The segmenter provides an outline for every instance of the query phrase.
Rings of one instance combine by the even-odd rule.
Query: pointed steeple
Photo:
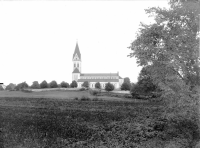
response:
[[[76,43],[75,52],[74,50],[73,58],[73,60],[75,56],[77,53],[77,55],[80,61],[81,59],[81,54],[79,48],[78,43]]]

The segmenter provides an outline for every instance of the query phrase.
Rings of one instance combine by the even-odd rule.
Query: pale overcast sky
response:
[[[77,39],[82,58],[82,73],[119,73],[121,77],[129,77],[132,82],[136,82],[139,72],[141,68],[137,66],[135,59],[126,56],[132,51],[127,48],[134,39],[139,27],[140,22],[150,23],[153,20],[146,15],[144,9],[155,6],[168,7],[167,1],[163,0],[148,0],[134,1],[0,1],[0,54],[1,58],[0,81],[6,85],[10,83],[14,83],[16,84],[25,81],[30,85],[34,81],[39,81],[39,83],[44,80],[48,82],[55,80],[59,83],[63,80],[71,84],[72,78],[72,56],[75,49]]]

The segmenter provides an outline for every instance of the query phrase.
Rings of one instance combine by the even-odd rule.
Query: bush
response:
[[[50,81],[49,87],[52,88],[58,88],[58,85],[56,81],[55,80],[51,82]]]
[[[32,85],[31,84],[31,88],[35,89],[39,89],[40,87],[39,83],[37,82],[39,81],[34,81]]]
[[[86,81],[82,84],[82,87],[89,88],[89,83],[90,82]]]
[[[89,98],[90,97],[82,96],[80,100],[83,101],[89,101],[91,99]]]
[[[74,100],[78,100],[78,97],[75,97]]]
[[[60,82],[62,83],[60,84],[62,88],[69,88],[69,84],[68,83],[63,81],[64,82]]]
[[[44,80],[42,83],[41,81],[40,88],[48,88],[48,83]]]
[[[109,92],[109,91],[113,91],[114,89],[114,85],[110,83],[106,83],[105,86],[105,90]]]
[[[100,89],[101,89],[101,85],[98,81],[95,85],[95,88]]]
[[[71,88],[77,88],[77,86],[78,86],[76,81],[74,79],[70,85]]]
[[[80,88],[79,91],[85,91],[87,89],[83,88]]]
[[[90,89],[89,92],[91,95],[95,96],[100,92],[98,90],[94,90]]]

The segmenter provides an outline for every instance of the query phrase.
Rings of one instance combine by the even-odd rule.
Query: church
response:
[[[77,82],[78,86],[78,88],[81,88],[83,83],[86,81],[90,82],[89,83],[89,87],[91,88],[95,88],[95,85],[98,81],[101,85],[102,90],[103,89],[105,88],[105,84],[109,82],[114,85],[115,89],[119,89],[121,86],[124,80],[124,79],[119,76],[119,73],[82,73],[81,71],[82,67],[81,62],[81,54],[79,48],[78,43],[76,43],[75,51],[74,52],[72,62],[73,60],[73,68],[72,77],[72,81],[75,80]]]

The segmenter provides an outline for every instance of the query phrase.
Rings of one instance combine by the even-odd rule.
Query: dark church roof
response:
[[[77,54],[80,60],[81,58],[81,54],[79,48],[78,43],[76,43],[75,52],[74,50],[73,58],[73,60],[76,54]]]
[[[80,72],[76,67],[72,73],[80,73]]]

